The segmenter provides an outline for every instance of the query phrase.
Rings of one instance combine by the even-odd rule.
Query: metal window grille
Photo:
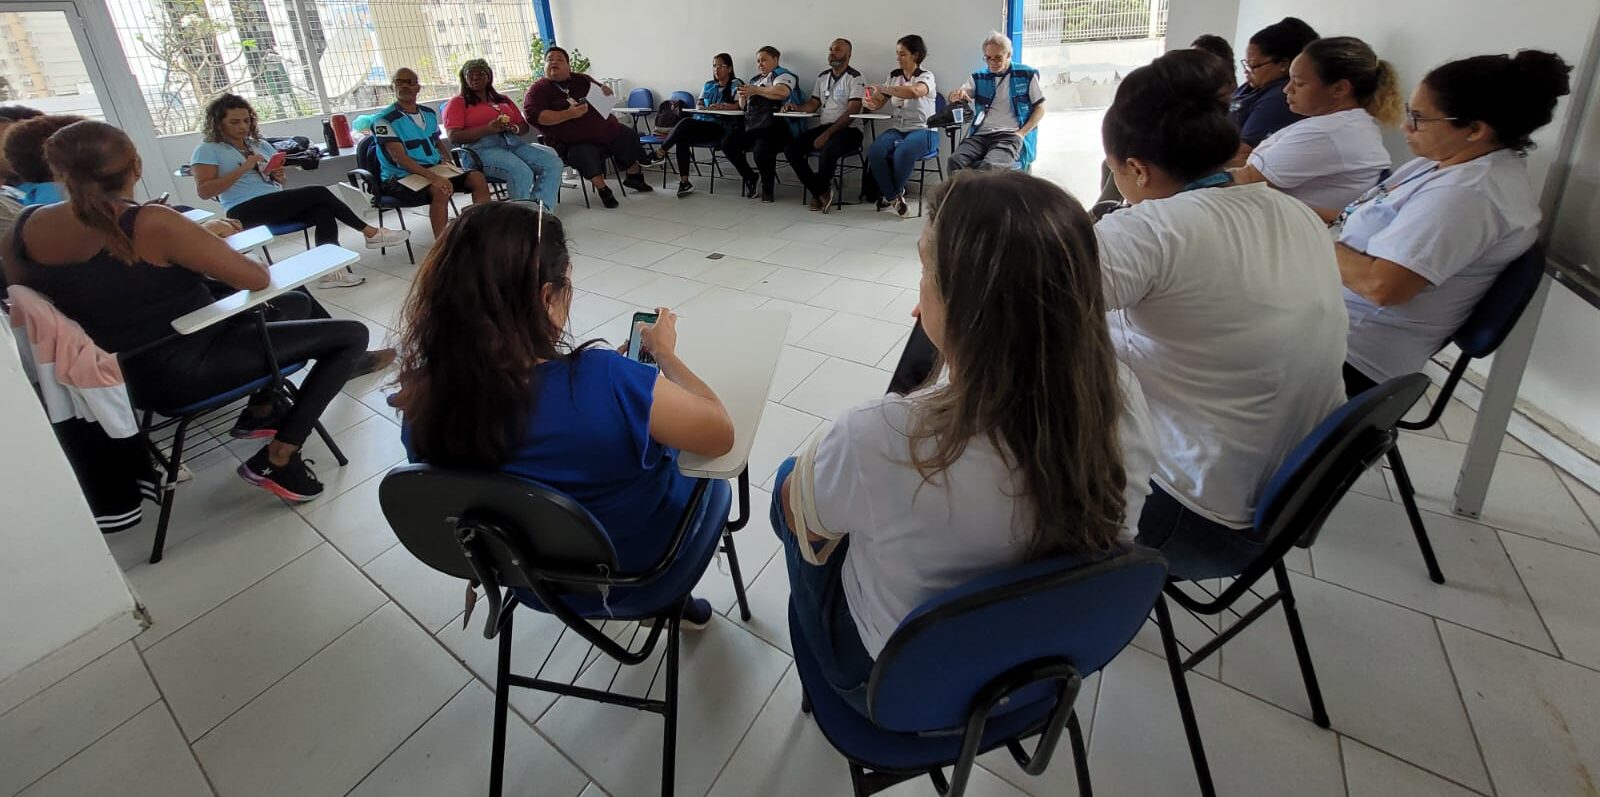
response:
[[[393,98],[389,83],[394,71],[407,66],[420,74],[423,101],[443,100],[458,91],[457,69],[464,60],[481,56],[494,67],[496,89],[518,97],[534,76],[529,62],[530,44],[538,32],[529,0],[108,0],[114,23],[159,134],[199,131],[206,102],[227,91],[248,98],[263,121],[350,111],[384,105]]]
[[[1027,0],[1024,10],[1024,45],[1054,45],[1073,42],[1156,38],[1165,35],[1169,0]]]

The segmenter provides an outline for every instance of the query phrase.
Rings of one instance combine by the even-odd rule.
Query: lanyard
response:
[[[1342,226],[1352,214],[1362,206],[1370,202],[1375,206],[1382,204],[1391,193],[1410,183],[1434,173],[1439,169],[1439,165],[1436,161],[1433,165],[1423,169],[1390,187],[1386,186],[1381,182],[1345,207],[1332,226]]]
[[[1233,177],[1227,171],[1222,171],[1200,178],[1189,183],[1180,189],[1179,193],[1197,189],[1216,187],[1229,184],[1233,181]]]

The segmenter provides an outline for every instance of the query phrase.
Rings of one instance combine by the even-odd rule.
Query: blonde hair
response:
[[[71,212],[84,225],[106,237],[106,251],[125,263],[133,263],[136,257],[132,240],[122,229],[118,221],[125,204],[123,193],[139,161],[132,141],[122,130],[100,121],[86,120],[67,125],[49,138],[45,146],[45,157],[57,179],[66,185]]]
[[[1318,39],[1307,45],[1301,54],[1310,62],[1323,84],[1332,84],[1342,80],[1348,81],[1358,104],[1383,126],[1397,126],[1401,120],[1403,108],[1397,72],[1390,63],[1379,58],[1368,44],[1356,37],[1341,36]]]

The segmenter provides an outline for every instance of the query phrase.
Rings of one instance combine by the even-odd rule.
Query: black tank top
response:
[[[49,265],[33,262],[27,251],[22,230],[37,206],[25,209],[15,222],[14,242],[20,262],[21,284],[47,296],[63,314],[80,324],[97,346],[111,353],[125,352],[174,334],[170,321],[213,302],[201,274],[178,265],[160,267],[141,261],[126,264],[104,249],[83,262]],[[128,208],[119,219],[119,225],[131,240],[140,205]]]

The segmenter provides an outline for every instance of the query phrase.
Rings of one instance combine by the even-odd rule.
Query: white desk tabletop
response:
[[[742,116],[746,114],[743,110],[727,109],[707,109],[703,108],[685,112],[723,116]]]
[[[231,317],[244,310],[266,302],[334,270],[355,263],[360,258],[357,253],[332,244],[326,244],[281,261],[270,267],[270,282],[267,288],[255,291],[240,291],[173,320],[172,327],[181,334],[190,334]]]
[[[819,116],[819,113],[809,112],[787,111],[774,112],[773,116],[777,117],[792,118],[811,118]]]
[[[644,114],[652,112],[655,109],[647,108],[620,106],[615,106],[610,110],[617,113]]]
[[[246,254],[260,249],[275,237],[266,226],[257,226],[242,230],[224,239],[237,253]]]
[[[200,208],[194,208],[182,213],[183,216],[196,223],[201,223],[214,218],[216,214],[208,210]]]
[[[859,113],[850,115],[852,119],[865,120],[889,120],[893,118],[892,115],[880,113]]]
[[[678,323],[678,354],[691,369],[716,392],[729,412],[735,427],[735,444],[727,454],[714,458],[682,453],[678,461],[680,473],[696,478],[733,479],[744,470],[767,402],[768,395],[790,322],[788,312],[773,309],[697,314],[681,317]]]

